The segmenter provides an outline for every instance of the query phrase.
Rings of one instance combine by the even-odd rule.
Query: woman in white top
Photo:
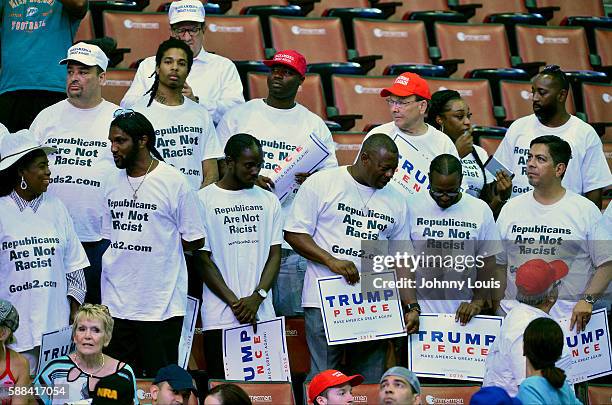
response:
[[[495,177],[484,169],[484,164],[488,158],[487,152],[479,146],[473,143],[471,119],[472,114],[467,103],[456,90],[441,90],[433,93],[428,113],[428,123],[447,135],[454,142],[463,166],[463,182],[462,186],[465,192],[477,198],[484,200],[490,207],[496,217],[506,200],[510,197],[512,185],[511,178],[500,171]]]
[[[68,326],[70,314],[75,312],[84,299],[86,291],[83,269],[89,265],[86,255],[78,239],[69,213],[59,199],[45,193],[51,178],[47,153],[54,152],[55,148],[40,145],[32,133],[26,129],[13,134],[5,134],[0,145],[0,224],[0,298],[10,301],[20,314],[20,328],[15,331],[16,342],[11,345],[12,349],[25,355],[30,363],[31,373],[38,362],[38,354],[42,334]]]

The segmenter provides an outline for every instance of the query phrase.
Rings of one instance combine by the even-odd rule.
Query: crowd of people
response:
[[[416,287],[399,291],[407,335],[419,331],[420,312],[453,314],[462,326],[481,313],[506,317],[487,358],[483,389],[473,396],[472,403],[579,403],[563,372],[570,366],[558,321],[569,318],[572,330],[584,331],[595,308],[609,306],[606,294],[612,275],[612,209],[602,211],[602,191],[612,180],[599,137],[592,127],[566,111],[569,82],[559,66],[548,66],[532,79],[533,114],[514,121],[493,157],[474,143],[470,107],[456,90],[442,90],[432,94],[426,81],[415,73],[402,73],[380,92],[380,102],[388,104],[391,120],[367,133],[353,164],[339,167],[332,135],[323,119],[295,101],[308,67],[305,57],[295,50],[281,50],[264,62],[269,68],[267,97],[244,101],[240,79],[232,61],[204,49],[205,11],[200,0],[175,0],[168,11],[172,37],[160,44],[156,55],[144,60],[119,107],[101,97],[110,59],[95,40],[71,44],[72,36],[87,8],[86,0],[61,0],[37,3],[48,10],[35,25],[24,27],[15,13],[29,3],[1,1],[0,148],[0,388],[38,386],[67,388],[67,398],[48,390],[35,399],[43,403],[139,403],[135,377],[156,378],[150,392],[154,404],[194,404],[196,390],[189,373],[177,366],[179,342],[189,294],[198,294],[208,377],[224,379],[222,332],[226,328],[268,320],[278,316],[303,316],[310,358],[308,399],[315,404],[352,403],[351,388],[364,382],[380,384],[380,404],[421,404],[420,384],[414,373],[405,367],[407,339],[380,340],[328,345],[316,279],[340,274],[347,291],[362,280],[371,253],[449,254],[483,258],[480,266],[409,269],[394,265],[397,276],[416,280]],[[318,164],[295,173],[295,187],[281,200],[275,192],[274,176],[312,138],[326,151]],[[37,370],[42,335],[71,325],[74,351]],[[249,403],[248,395],[232,384],[214,388],[204,403]],[[474,288],[448,289],[418,287],[433,279],[487,281]],[[24,46],[39,58],[26,72],[16,66]],[[34,398],[0,393],[1,403],[23,404]],[[388,369],[388,347],[396,347],[398,366]],[[497,170],[490,171],[489,162],[498,162]]]

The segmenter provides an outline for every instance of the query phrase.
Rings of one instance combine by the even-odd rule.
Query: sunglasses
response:
[[[135,116],[135,111],[131,109],[120,109],[122,108],[115,110],[113,114],[113,118],[117,118],[123,116],[129,117],[131,116]]]

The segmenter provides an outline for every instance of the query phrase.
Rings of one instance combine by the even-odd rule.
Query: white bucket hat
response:
[[[40,149],[44,151],[47,154],[56,152],[57,148],[40,145],[33,133],[27,129],[23,129],[17,132],[6,134],[0,140],[0,170],[5,170],[11,166],[26,154],[35,150]]]

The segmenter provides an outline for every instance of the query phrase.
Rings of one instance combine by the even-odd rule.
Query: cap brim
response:
[[[191,22],[204,23],[205,21],[205,17],[200,19],[200,18],[194,19],[196,18],[190,18],[187,16],[183,16],[175,18],[171,21],[169,21],[169,24],[172,25],[182,22]]]
[[[401,97],[406,97],[415,94],[414,92],[406,91],[402,91],[403,89],[392,86],[381,90],[380,95],[380,96],[385,97],[390,96],[388,95],[393,95]]]
[[[47,146],[41,146],[33,148],[21,152],[21,153],[11,156],[1,161],[0,162],[0,171],[7,169],[15,163],[22,157],[28,153],[40,149],[42,149],[46,154],[58,152],[56,148]]]
[[[282,65],[287,67],[291,69],[301,76],[305,76],[303,74],[297,70],[294,66],[285,62],[276,60],[263,60],[264,65],[271,67],[275,65]]]

